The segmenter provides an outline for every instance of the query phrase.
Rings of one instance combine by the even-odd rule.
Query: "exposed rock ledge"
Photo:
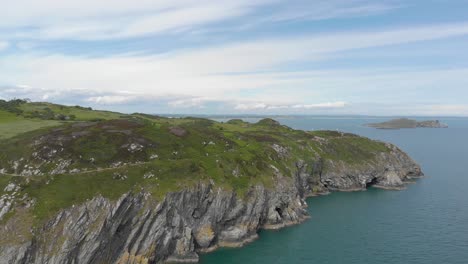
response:
[[[30,238],[16,239],[16,243],[1,243],[0,248],[0,263],[114,263],[125,264],[171,262],[198,262],[198,253],[211,251],[219,247],[237,247],[256,239],[258,229],[264,228],[275,229],[299,223],[308,218],[305,197],[331,191],[346,191],[363,190],[372,185],[384,188],[398,189],[403,187],[406,181],[422,175],[420,168],[411,158],[392,145],[392,152],[382,153],[372,162],[352,166],[343,162],[317,162],[309,165],[302,161],[297,162],[297,171],[293,177],[277,176],[275,190],[270,190],[260,186],[252,187],[242,200],[234,192],[221,189],[210,184],[201,183],[191,189],[168,194],[162,202],[155,201],[148,193],[126,194],[117,201],[112,202],[102,197],[96,197],[82,205],[67,209],[58,214]],[[6,237],[14,224],[12,217],[0,231],[0,237]]]

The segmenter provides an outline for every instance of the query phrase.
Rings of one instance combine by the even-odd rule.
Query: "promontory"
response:
[[[197,262],[200,253],[211,251],[219,247],[238,247],[256,238],[259,229],[275,229],[300,223],[308,218],[306,197],[337,191],[359,191],[372,186],[389,189],[402,189],[407,181],[423,176],[419,165],[396,146],[347,133],[332,131],[308,131],[294,130],[271,119],[265,119],[253,124],[238,120],[222,123],[200,118],[168,118],[144,114],[126,114],[93,110],[89,108],[13,100],[0,102],[0,263],[51,263],[122,263]]]

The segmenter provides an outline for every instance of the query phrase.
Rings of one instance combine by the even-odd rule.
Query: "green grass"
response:
[[[136,181],[135,177],[130,177],[126,180],[114,180],[111,171],[104,172],[74,175],[62,175],[43,177],[37,177],[23,190],[33,197],[37,199],[37,204],[34,209],[34,214],[38,221],[49,218],[56,212],[61,209],[68,207],[74,204],[77,205],[100,194],[111,199],[116,199],[122,194],[132,189]]]
[[[62,124],[58,121],[48,120],[26,119],[20,116],[4,111],[0,110],[0,140],[9,138],[28,132],[47,127],[56,126]]]
[[[272,187],[272,179],[271,174],[259,174],[253,177],[246,175],[235,177],[224,175],[222,169],[211,171],[208,159],[194,165],[194,161],[189,159],[182,160],[162,161],[156,161],[139,166],[131,166],[98,172],[62,175],[29,177],[29,183],[25,182],[24,177],[14,177],[22,182],[23,192],[36,199],[37,203],[32,213],[38,223],[51,217],[60,210],[74,205],[78,205],[98,195],[114,200],[118,199],[122,195],[130,191],[138,192],[144,189],[149,192],[157,199],[162,200],[167,193],[191,187],[200,182],[208,183],[210,179],[215,179],[215,183],[219,186],[237,191],[241,197],[250,185],[261,184],[268,187]],[[12,177],[0,177],[0,186],[6,185]],[[124,180],[114,179],[115,172],[128,177]],[[155,175],[149,179],[144,179],[144,175],[149,172]],[[211,174],[215,172],[216,176]]]
[[[68,116],[74,115],[78,121],[108,120],[120,118],[123,114],[107,111],[98,111],[87,108],[75,106],[66,106],[48,103],[27,103],[21,105],[20,109],[24,111],[24,115],[27,116],[36,111],[41,112],[48,108],[52,110],[56,114],[62,114]]]
[[[21,118],[17,116],[18,115],[2,110],[0,110],[0,124],[5,123],[13,122]]]
[[[75,115],[77,120],[103,120],[84,124],[50,120],[28,119],[6,112],[0,111],[0,162],[0,168],[9,168],[14,161],[21,160],[19,168],[36,163],[46,175],[30,177],[30,183],[23,182],[23,192],[38,200],[33,212],[38,222],[49,218],[59,210],[81,203],[98,195],[117,200],[125,192],[147,190],[158,199],[162,199],[167,193],[189,187],[201,182],[213,181],[216,185],[226,189],[234,190],[242,197],[252,185],[262,184],[268,188],[274,188],[274,171],[271,166],[276,167],[286,177],[294,175],[296,169],[295,164],[300,158],[311,164],[318,158],[343,161],[352,164],[374,160],[376,153],[389,151],[383,143],[349,134],[333,131],[304,132],[285,127],[270,119],[266,119],[255,124],[251,124],[237,120],[225,123],[221,123],[199,118],[176,118],[172,119],[141,114],[127,115],[102,111],[94,111],[80,107],[70,107],[44,103],[29,103],[20,105],[25,115],[48,108],[55,113],[67,115]],[[76,174],[47,175],[62,158],[74,161],[68,169],[93,170]],[[145,145],[145,150],[132,153],[127,150],[129,144],[136,142]],[[282,157],[271,147],[274,143],[286,149],[286,154]],[[116,161],[134,164],[113,169],[109,168]],[[11,177],[0,176],[0,187],[5,186]],[[59,155],[47,156],[51,149],[62,149]],[[128,176],[125,180],[114,179],[114,172]],[[145,180],[142,175],[149,172],[156,176]],[[47,163],[35,160],[35,155],[41,155]],[[185,133],[179,135],[172,133],[174,128]],[[148,158],[155,154],[159,156],[154,160]],[[25,177],[12,177],[16,179],[24,181]],[[50,129],[51,126],[60,126],[59,129]],[[143,162],[137,166],[134,162]],[[97,171],[99,167],[106,169]]]
[[[358,164],[366,161],[373,160],[378,153],[390,151],[384,143],[351,134],[344,133],[333,131],[315,131],[310,133],[326,139],[325,147],[321,147],[321,156],[326,159],[339,160],[352,164]]]
[[[127,192],[132,191],[138,192],[144,189],[152,193],[155,198],[162,199],[167,192],[179,190],[182,188],[191,186],[198,182],[198,178],[193,178],[190,172],[190,160],[165,162],[162,164],[157,162],[145,164],[140,166],[131,166],[98,172],[34,177],[30,177],[30,183],[23,183],[24,189],[22,191],[37,199],[37,204],[34,209],[34,214],[38,222],[47,219],[61,209],[80,204],[99,195],[114,200],[118,199],[122,195]],[[116,173],[127,176],[127,178],[122,180],[113,178]],[[144,175],[149,172],[153,173],[155,176],[149,179],[144,179]]]

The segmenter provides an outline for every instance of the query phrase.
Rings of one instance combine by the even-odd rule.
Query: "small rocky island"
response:
[[[200,253],[214,250],[219,247],[238,247],[255,239],[259,229],[276,229],[300,223],[308,218],[306,198],[335,191],[360,191],[372,186],[387,189],[401,189],[410,181],[423,175],[418,164],[396,146],[351,134],[334,131],[307,131],[295,130],[270,119],[264,119],[254,124],[238,120],[222,123],[200,118],[167,118],[137,113],[131,115],[90,109],[77,106],[66,106],[47,103],[33,103],[17,100],[7,102],[0,100],[0,263],[18,264],[101,263],[140,264],[171,262],[198,262]],[[61,120],[62,116],[75,116],[75,119]]]
[[[366,126],[381,129],[392,129],[413,128],[448,128],[448,125],[440,122],[439,120],[434,120],[418,121],[406,118],[400,118],[398,119],[394,119],[389,121],[378,123],[374,123],[366,124]]]

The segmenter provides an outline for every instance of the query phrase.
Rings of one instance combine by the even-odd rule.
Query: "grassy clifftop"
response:
[[[358,164],[364,161],[372,161],[377,153],[390,151],[385,144],[350,134],[331,131],[319,131],[309,132],[291,129],[271,119],[264,119],[255,124],[234,120],[224,123],[198,118],[167,118],[142,114],[127,115],[102,111],[94,111],[88,108],[63,106],[46,103],[36,103],[20,102],[12,108],[4,108],[0,110],[0,165],[0,195],[6,192],[6,186],[12,183],[18,187],[15,195],[25,203],[30,200],[35,201],[31,213],[36,220],[44,219],[61,209],[80,203],[97,195],[114,199],[126,192],[144,189],[161,198],[168,192],[182,189],[202,181],[210,182],[228,189],[234,189],[241,195],[251,186],[258,183],[271,188],[276,175],[293,176],[296,171],[296,161],[303,160],[310,163],[321,159],[338,160],[351,164]],[[29,126],[18,128],[20,122],[28,122]]]
[[[121,114],[107,111],[95,111],[90,108],[88,108],[77,106],[66,106],[49,103],[35,102],[30,102],[23,100],[16,99],[9,101],[0,100],[0,140],[13,137],[20,134],[42,128],[62,125],[63,122],[68,121],[94,121],[114,119],[120,118]]]

